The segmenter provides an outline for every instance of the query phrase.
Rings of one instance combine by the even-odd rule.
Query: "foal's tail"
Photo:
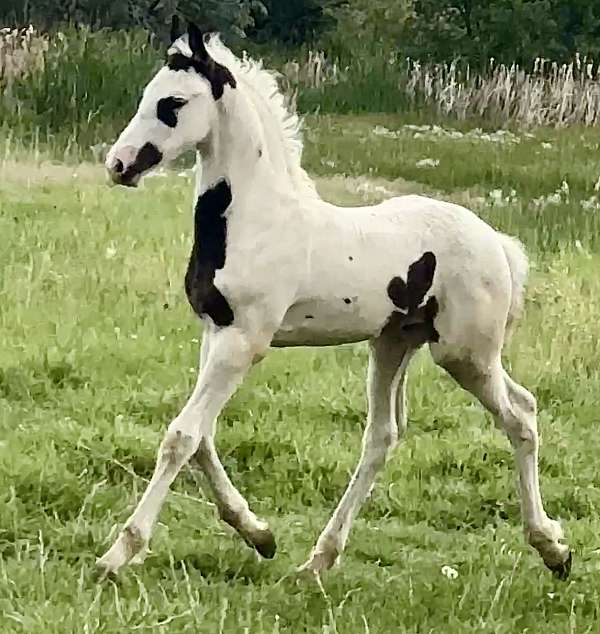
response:
[[[499,234],[502,246],[506,256],[510,271],[512,288],[511,293],[511,301],[507,319],[505,339],[508,339],[515,324],[522,314],[525,296],[525,286],[527,278],[529,266],[528,259],[523,246],[521,242],[515,238],[504,234]]]

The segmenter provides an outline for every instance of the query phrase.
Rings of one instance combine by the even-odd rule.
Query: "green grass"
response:
[[[322,577],[326,597],[315,583],[294,576],[343,491],[358,455],[365,412],[365,345],[273,351],[240,388],[219,421],[218,448],[229,474],[256,512],[270,521],[280,548],[274,561],[261,561],[216,518],[214,508],[198,493],[197,476],[190,468],[181,473],[162,515],[145,566],[125,569],[117,582],[95,583],[94,564],[136,502],[153,468],[156,449],[166,425],[184,403],[194,381],[200,328],[186,302],[182,283],[191,241],[192,182],[179,176],[151,179],[137,192],[106,188],[96,168],[38,165],[26,158],[0,163],[0,554],[0,632],[7,633],[124,632],[374,633],[402,632],[579,633],[597,631],[598,605],[600,476],[596,467],[600,379],[597,316],[600,310],[599,212],[584,211],[579,203],[593,195],[598,131],[541,132],[512,146],[465,139],[416,139],[406,130],[395,140],[371,135],[375,123],[399,130],[403,122],[393,117],[311,119],[306,162],[329,197],[344,203],[362,199],[351,187],[366,186],[365,200],[381,197],[375,185],[394,191],[426,191],[471,204],[484,218],[526,240],[534,261],[525,317],[506,354],[513,375],[537,395],[540,409],[542,490],[549,514],[562,518],[576,556],[570,582],[556,582],[523,540],[510,446],[484,413],[421,353],[411,368],[409,429],[356,522],[341,566]],[[554,192],[564,177],[570,184],[570,201],[536,210],[530,200]],[[516,189],[516,200],[501,208],[485,202],[487,191]],[[438,168],[415,168],[416,161],[427,157],[440,159]],[[454,581],[441,574],[445,564],[459,572]]]

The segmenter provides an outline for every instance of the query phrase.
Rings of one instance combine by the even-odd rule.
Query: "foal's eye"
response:
[[[174,128],[177,124],[177,114],[179,109],[187,103],[185,99],[178,97],[168,97],[159,99],[157,106],[157,116],[160,121],[166,125]]]

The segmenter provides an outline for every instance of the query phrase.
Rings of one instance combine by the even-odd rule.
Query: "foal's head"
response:
[[[218,117],[218,103],[226,90],[236,87],[236,80],[228,69],[214,60],[206,49],[203,34],[195,25],[190,24],[186,35],[178,39],[176,33],[172,31],[172,40],[178,42],[168,50],[167,61],[146,87],[137,112],[108,153],[106,161],[106,166],[113,183],[136,187],[142,175],[162,162],[173,160],[184,151],[198,146],[208,139]]]

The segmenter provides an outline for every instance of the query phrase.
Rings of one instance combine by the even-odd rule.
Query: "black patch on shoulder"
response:
[[[162,98],[157,102],[157,118],[166,125],[172,128],[176,127],[178,119],[178,111],[187,102],[183,99],[174,97],[168,97]]]
[[[136,176],[150,169],[161,162],[163,155],[153,143],[145,143],[139,151],[135,159],[122,174],[120,181],[122,184],[126,185],[132,181]]]
[[[179,71],[181,70],[186,71],[192,69],[209,81],[214,99],[217,101],[223,96],[225,84],[232,88],[236,88],[237,84],[235,79],[229,70],[224,66],[215,61],[208,53],[202,56],[196,55],[192,57],[188,57],[180,53],[175,53],[167,57],[167,66],[172,70]]]
[[[384,327],[384,331],[393,331],[406,338],[415,346],[420,346],[427,342],[439,342],[439,334],[436,330],[433,323],[439,309],[437,299],[432,295],[423,306],[421,305],[433,282],[436,266],[436,258],[432,252],[425,252],[420,259],[414,262],[409,266],[406,282],[399,276],[393,278],[389,283],[387,289],[388,296],[397,309],[392,313]]]
[[[226,299],[214,284],[215,271],[224,267],[225,263],[227,232],[227,220],[224,215],[232,200],[231,190],[227,180],[221,179],[199,197],[195,209],[194,242],[185,279],[185,290],[191,306],[198,316],[208,315],[217,326],[228,326],[233,322],[234,314]]]

